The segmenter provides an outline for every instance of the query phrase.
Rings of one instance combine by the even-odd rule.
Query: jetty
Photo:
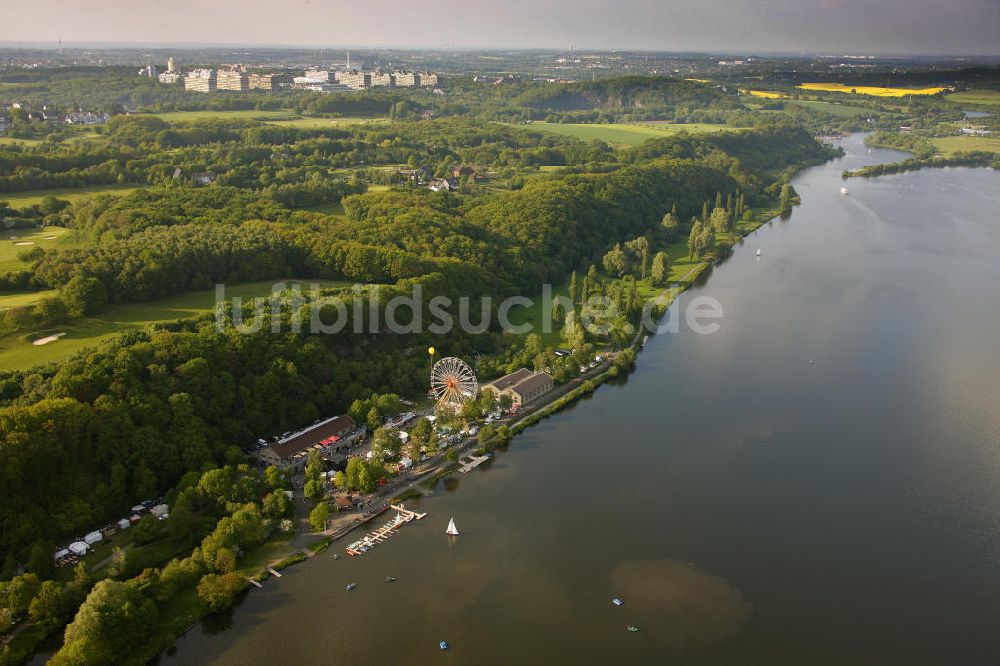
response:
[[[427,513],[419,513],[405,508],[402,504],[389,506],[397,512],[395,517],[358,540],[345,547],[345,552],[351,556],[362,555],[381,543],[396,535],[401,527],[407,523],[426,517]]]
[[[489,459],[489,456],[470,456],[459,461],[462,465],[458,471],[462,473],[467,473]]]
[[[261,583],[253,579],[254,578],[247,577],[247,581],[251,584],[258,588],[262,588],[263,586]]]

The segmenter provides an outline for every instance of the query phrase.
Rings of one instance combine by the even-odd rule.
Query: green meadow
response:
[[[112,305],[97,315],[38,331],[23,332],[0,337],[0,370],[18,370],[53,361],[60,361],[85,348],[92,347],[102,340],[111,337],[129,329],[144,328],[151,324],[170,322],[212,312],[215,304],[215,289],[189,292],[148,303]],[[227,286],[225,294],[226,299],[236,297],[249,298],[269,295],[274,284],[281,279]],[[320,280],[297,280],[289,277],[288,283],[301,283],[304,289],[310,284],[317,283],[325,287],[344,286],[348,283]],[[56,333],[66,333],[57,340],[41,345],[33,345],[31,341]],[[24,293],[11,296],[22,297]]]
[[[37,247],[45,249],[67,249],[79,246],[81,243],[77,235],[71,230],[60,227],[44,227],[40,228],[16,229],[0,229],[0,274],[23,267],[22,263],[16,258],[18,253]]]
[[[343,127],[355,124],[371,122],[387,122],[386,118],[346,117],[328,118],[299,116],[295,112],[287,110],[266,111],[258,110],[237,110],[231,111],[209,110],[201,111],[183,111],[156,113],[150,115],[172,123],[182,123],[209,120],[255,120],[275,124],[305,129],[325,129]]]
[[[585,141],[600,140],[609,143],[637,146],[652,138],[660,138],[681,132],[698,133],[708,133],[724,131],[735,131],[735,129],[725,125],[696,123],[686,124],[649,122],[645,123],[611,124],[604,123],[580,124],[533,122],[524,127],[575,137]]]
[[[996,90],[974,90],[970,91],[955,93],[946,95],[944,98],[951,102],[960,103],[990,105],[1000,105],[1000,91]]]
[[[850,117],[865,116],[873,112],[868,109],[836,103],[821,101],[797,100],[787,99],[784,103],[797,105],[834,116],[841,117]]]
[[[0,201],[7,201],[13,208],[22,209],[39,203],[47,196],[53,196],[59,199],[75,203],[98,194],[110,194],[123,195],[140,188],[134,185],[98,185],[76,188],[55,188],[23,191],[17,192],[0,193]]]
[[[1000,138],[996,137],[961,136],[952,136],[948,137],[935,137],[930,139],[939,152],[948,155],[958,152],[975,151],[982,151],[1000,153]]]

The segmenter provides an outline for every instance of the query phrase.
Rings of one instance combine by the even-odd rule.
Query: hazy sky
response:
[[[78,42],[275,44],[313,46],[492,47],[603,48],[706,51],[729,50],[911,53],[1000,54],[1000,0],[1,0],[0,41]]]

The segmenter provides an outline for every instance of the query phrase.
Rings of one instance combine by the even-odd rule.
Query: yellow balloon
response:
[[[435,348],[433,347],[429,347],[428,350],[429,355],[433,356],[435,353]]]

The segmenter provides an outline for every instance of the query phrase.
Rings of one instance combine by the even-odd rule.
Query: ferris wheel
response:
[[[440,404],[459,406],[468,400],[476,397],[478,390],[478,384],[476,375],[470,366],[460,359],[455,357],[446,357],[435,363],[431,372],[431,392]]]

